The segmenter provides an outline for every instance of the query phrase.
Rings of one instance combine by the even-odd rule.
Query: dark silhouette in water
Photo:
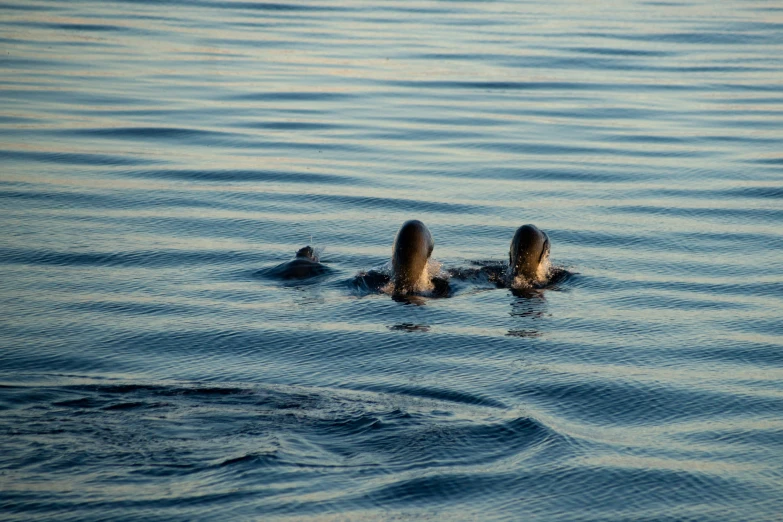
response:
[[[517,229],[510,244],[508,264],[496,261],[473,262],[474,267],[448,269],[446,277],[435,276],[426,281],[428,262],[434,248],[434,241],[428,228],[420,220],[410,220],[403,223],[394,240],[390,264],[391,268],[373,269],[359,274],[351,281],[354,287],[363,292],[379,292],[391,283],[392,296],[396,301],[420,303],[416,293],[422,293],[431,297],[449,297],[455,289],[450,283],[450,279],[494,284],[497,288],[509,288],[514,294],[522,297],[535,295],[540,290],[565,280],[569,274],[566,270],[549,268],[550,243],[547,234],[531,224],[523,225]],[[266,275],[286,280],[301,280],[315,277],[330,272],[329,268],[322,264],[311,246],[306,246],[297,251],[295,259],[262,272]]]
[[[517,229],[510,243],[508,264],[496,261],[475,261],[473,267],[450,268],[447,278],[434,276],[429,282],[431,286],[426,293],[434,297],[447,297],[453,294],[454,288],[449,279],[489,283],[499,288],[509,288],[515,295],[523,297],[537,295],[538,291],[566,280],[570,274],[561,268],[549,269],[550,242],[547,234],[531,224],[526,224]],[[393,245],[390,274],[386,271],[371,270],[360,274],[353,280],[354,287],[369,292],[380,290],[392,281],[394,300],[409,302],[411,295],[415,294],[427,267],[434,245],[431,233],[421,221],[411,220],[404,223],[397,234]]]
[[[397,234],[393,245],[391,262],[392,268],[392,278],[395,294],[403,294],[413,291],[426,269],[428,260],[434,248],[434,241],[428,228],[419,220],[409,220],[403,224]]]
[[[330,269],[326,266],[320,263],[319,259],[313,248],[309,246],[305,246],[297,251],[295,259],[272,268],[266,271],[266,274],[277,278],[286,280],[295,279],[305,279],[321,275],[327,273]]]
[[[460,268],[448,270],[452,278],[464,280],[481,280],[494,284],[500,288],[509,288],[517,295],[524,296],[529,294],[537,289],[541,289],[561,281],[567,276],[567,272],[561,269],[550,269],[548,263],[550,251],[550,242],[547,234],[531,224],[526,224],[517,229],[510,244],[508,264],[495,261],[483,261],[475,262],[477,268]]]
[[[366,272],[362,272],[353,279],[353,286],[365,292],[373,292],[381,290],[391,282],[392,286],[392,296],[396,301],[419,304],[415,294],[420,291],[434,297],[445,297],[449,295],[450,290],[448,279],[436,276],[427,281],[422,281],[427,271],[428,262],[434,248],[434,241],[428,228],[420,220],[410,220],[403,223],[396,236],[392,247],[391,266],[391,271],[385,268],[381,269],[372,269]],[[429,287],[422,290],[422,286]]]
[[[530,223],[518,228],[510,244],[508,274],[509,278],[522,277],[529,281],[540,283],[547,275],[541,271],[547,270],[546,264],[550,251],[550,244],[548,235]]]

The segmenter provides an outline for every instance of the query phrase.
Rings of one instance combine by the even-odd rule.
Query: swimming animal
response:
[[[419,220],[410,220],[403,223],[397,234],[393,245],[391,262],[392,268],[392,279],[394,287],[394,293],[399,294],[412,291],[426,269],[428,260],[432,253],[434,246],[434,241],[428,228]]]
[[[277,266],[269,270],[269,275],[282,279],[304,279],[323,274],[329,271],[329,268],[319,262],[319,259],[313,248],[309,246],[305,246],[297,251],[295,259]]]
[[[547,234],[531,224],[526,224],[517,229],[510,245],[508,275],[510,279],[521,277],[531,281],[537,282],[545,276],[539,272],[548,258],[550,251],[550,243]]]

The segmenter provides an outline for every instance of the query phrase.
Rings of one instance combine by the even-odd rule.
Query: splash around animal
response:
[[[385,292],[395,297],[417,295],[444,297],[451,295],[450,279],[465,280],[482,278],[500,288],[522,289],[543,288],[558,277],[550,268],[550,241],[547,234],[532,224],[521,225],[515,232],[510,244],[508,263],[483,263],[477,267],[442,270],[439,263],[431,259],[435,246],[433,235],[422,221],[414,219],[403,222],[393,241],[390,261],[383,266],[360,272],[353,280],[353,286],[367,292]],[[321,262],[313,247],[306,246],[297,251],[295,259],[268,270],[267,274],[280,279],[308,279],[328,273],[330,269]]]

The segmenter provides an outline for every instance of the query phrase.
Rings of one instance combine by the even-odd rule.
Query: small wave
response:
[[[54,406],[62,407],[77,408],[96,408],[101,406],[103,402],[94,399],[85,397],[86,398],[72,399],[68,400],[60,401],[53,403]]]
[[[360,184],[361,181],[351,177],[328,174],[318,174],[299,172],[271,171],[259,170],[201,170],[179,169],[154,169],[156,170],[126,171],[121,174],[130,177],[138,177],[156,179],[168,179],[188,181],[227,182],[256,182],[293,183]]]
[[[68,134],[96,138],[127,139],[162,140],[186,140],[191,141],[198,140],[237,137],[231,133],[181,127],[112,127],[110,128],[100,127],[91,129],[83,129],[63,131]]]
[[[0,263],[69,266],[179,266],[185,264],[196,263],[200,264],[212,259],[242,261],[248,261],[255,258],[254,254],[247,252],[236,252],[184,251],[180,250],[172,251],[96,252],[63,252],[32,250],[0,250]]]
[[[415,397],[476,406],[483,406],[492,408],[507,409],[506,405],[491,398],[453,390],[436,388],[411,386],[391,387],[370,385],[359,388],[362,390],[370,391]]]
[[[431,328],[429,325],[416,324],[412,323],[402,323],[388,326],[389,330],[395,331],[412,332],[429,332]]]
[[[102,24],[69,23],[68,23],[59,23],[55,24],[36,24],[43,27],[49,27],[55,29],[75,31],[86,32],[118,32],[131,30],[130,28],[116,25]]]
[[[241,465],[258,465],[263,466],[273,464],[278,461],[277,457],[273,454],[249,453],[241,456],[227,459],[220,462],[217,466],[222,467]]]
[[[99,154],[64,152],[8,151],[10,150],[0,150],[0,158],[8,160],[23,161],[31,161],[47,163],[70,165],[97,166],[114,166],[151,164],[162,163],[162,161],[130,156],[123,156]]]
[[[308,101],[335,101],[353,99],[362,95],[345,92],[327,92],[323,91],[313,92],[301,91],[299,92],[266,92],[237,95],[229,97],[233,101],[293,101],[297,102]]]

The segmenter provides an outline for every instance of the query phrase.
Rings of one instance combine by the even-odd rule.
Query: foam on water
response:
[[[536,271],[536,278],[532,280],[522,275],[514,275],[512,267],[509,267],[506,272],[506,279],[509,281],[508,286],[513,289],[520,290],[525,290],[533,288],[540,288],[548,285],[553,274],[553,268],[549,254],[539,264]]]

